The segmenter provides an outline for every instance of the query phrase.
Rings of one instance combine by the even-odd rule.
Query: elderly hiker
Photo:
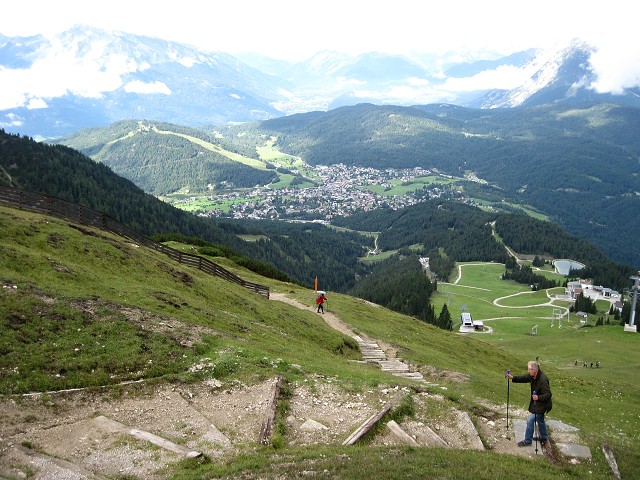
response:
[[[537,422],[539,430],[539,438],[543,446],[548,440],[548,435],[545,420],[545,414],[551,410],[552,406],[552,395],[548,378],[541,370],[537,361],[529,361],[527,366],[528,372],[526,375],[514,376],[509,373],[506,376],[514,383],[530,383],[531,391],[531,395],[528,409],[530,415],[527,421],[527,425],[524,439],[518,442],[518,446],[527,446],[532,445],[535,425]]]

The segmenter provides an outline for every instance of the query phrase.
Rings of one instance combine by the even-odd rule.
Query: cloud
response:
[[[4,128],[17,127],[22,126],[24,122],[22,118],[12,113],[8,113],[3,120],[0,120],[0,127]]]
[[[63,45],[59,39],[52,38],[50,48],[45,49],[42,57],[35,59],[29,68],[21,69],[0,68],[0,109],[3,110],[28,106],[36,98],[40,103],[45,100],[63,96],[69,93],[85,98],[99,98],[105,93],[121,87],[123,83],[122,76],[138,70],[136,62],[121,54],[105,54],[106,44],[91,42],[91,50],[83,51],[79,45]]]
[[[512,66],[501,66],[495,69],[483,71],[470,77],[460,78],[448,78],[440,88],[445,91],[454,92],[468,92],[484,90],[499,89],[509,90],[517,87],[521,85],[531,77],[532,73],[529,69]]]
[[[30,99],[26,106],[28,110],[33,110],[47,108],[48,106],[45,100],[44,100],[40,98],[34,98]]]
[[[622,94],[625,88],[640,87],[640,44],[636,44],[632,45],[627,45],[625,49],[620,49],[616,46],[605,45],[591,55],[590,63],[597,80],[590,86],[599,93],[605,93]]]
[[[420,78],[414,77],[410,77],[406,79],[406,80],[409,85],[419,87],[424,87],[429,86],[431,82],[427,79]]]
[[[127,93],[150,94],[154,94],[154,93],[170,95],[172,93],[168,86],[165,83],[157,81],[148,83],[136,80],[137,81],[131,81],[124,85],[124,89]]]

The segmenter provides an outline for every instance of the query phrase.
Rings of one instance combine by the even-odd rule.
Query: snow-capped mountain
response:
[[[362,103],[409,105],[444,103],[480,108],[513,107],[559,101],[613,101],[640,106],[638,89],[616,91],[616,95],[596,92],[597,74],[591,62],[593,51],[588,45],[578,42],[552,52],[527,50],[507,57],[453,62],[444,58],[418,58],[371,53],[354,57],[326,50],[304,61],[293,64],[252,55],[243,55],[244,62],[224,52],[204,52],[190,46],[158,39],[77,26],[61,34],[49,37],[0,37],[0,127],[9,132],[47,138],[58,137],[85,127],[103,126],[122,119],[150,119],[191,126],[258,120],[296,113]]]
[[[627,91],[625,95],[612,95],[605,93],[598,93],[594,88],[597,78],[590,63],[590,59],[594,51],[588,44],[578,41],[573,41],[570,45],[564,48],[539,52],[532,60],[521,68],[530,74],[521,85],[509,90],[492,90],[467,105],[479,108],[511,108],[521,106],[533,106],[558,101],[567,101],[576,103],[591,101],[615,101],[623,104],[640,105],[637,98],[632,89]]]
[[[224,52],[204,53],[192,47],[157,39],[101,30],[87,27],[75,27],[54,37],[0,38],[0,127],[33,134],[33,121],[43,127],[49,119],[49,128],[35,132],[47,136],[59,135],[88,126],[96,126],[127,118],[144,118],[190,125],[263,119],[281,115],[270,103],[279,98],[279,92],[287,83],[252,68]],[[79,116],[79,111],[92,114]],[[71,103],[78,108],[67,108]],[[67,106],[60,110],[61,103]]]

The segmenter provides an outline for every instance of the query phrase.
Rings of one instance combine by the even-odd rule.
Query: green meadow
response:
[[[554,319],[554,311],[564,311],[570,303],[554,297],[563,290],[531,292],[530,287],[499,279],[505,266],[491,263],[464,263],[448,282],[440,282],[432,303],[438,314],[445,302],[455,320],[463,310],[471,312],[475,320],[483,320],[491,333],[463,334],[443,331],[425,323],[350,296],[329,292],[326,308],[358,333],[391,344],[399,357],[422,370],[460,373],[465,381],[439,377],[437,387],[421,387],[361,362],[356,341],[332,329],[313,311],[314,290],[263,278],[222,257],[211,259],[249,281],[268,285],[272,293],[285,295],[311,308],[304,310],[256,295],[237,285],[174,262],[160,253],[91,227],[71,228],[69,222],[0,206],[0,273],[4,287],[0,299],[0,393],[18,400],[27,392],[103,386],[116,388],[120,382],[144,379],[153,384],[185,384],[215,378],[227,384],[256,382],[282,374],[293,387],[309,378],[323,379],[352,392],[394,387],[425,388],[474,417],[489,404],[496,406],[498,422],[506,408],[505,370],[525,373],[527,360],[539,358],[553,389],[554,408],[549,417],[578,427],[582,443],[591,448],[592,460],[575,465],[480,452],[432,448],[323,445],[298,446],[281,443],[263,447],[245,446],[240,454],[219,459],[187,460],[172,466],[166,478],[306,478],[304,472],[312,468],[318,478],[368,479],[372,477],[394,479],[611,478],[611,471],[600,448],[605,443],[614,451],[623,478],[633,478],[640,469],[640,456],[636,447],[640,439],[640,337],[618,325],[582,325],[575,316]],[[528,386],[512,386],[510,396],[512,408],[525,408],[529,398]],[[189,372],[189,367],[205,356],[215,364],[210,371]],[[132,321],[132,314],[157,327],[151,332]],[[575,366],[575,360],[601,363],[601,368]],[[193,246],[171,244],[175,248],[193,252]]]
[[[550,376],[554,397],[554,408],[550,418],[559,418],[582,429],[594,450],[598,443],[620,442],[628,446],[638,441],[640,429],[640,372],[637,367],[640,361],[640,334],[627,332],[611,318],[605,325],[595,327],[596,317],[608,318],[609,301],[597,301],[598,314],[590,315],[585,325],[573,314],[560,316],[572,303],[555,297],[563,294],[563,288],[532,292],[528,287],[499,279],[505,267],[499,264],[460,264],[461,275],[452,279],[452,283],[439,283],[434,303],[437,313],[445,302],[456,319],[462,311],[470,311],[475,320],[482,320],[490,333],[469,334],[478,342],[496,347],[519,358],[520,363],[504,365],[503,369],[526,372],[526,361],[538,358],[543,368]],[[600,362],[601,367],[595,368],[596,362]]]

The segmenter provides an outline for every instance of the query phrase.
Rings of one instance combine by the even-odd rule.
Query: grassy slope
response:
[[[504,269],[502,265],[488,264],[463,265],[463,273],[457,284],[440,284],[434,302],[437,312],[446,301],[453,315],[458,316],[463,306],[473,313],[475,319],[482,320],[493,329],[493,334],[480,336],[479,343],[500,348],[506,355],[510,353],[520,358],[520,363],[504,365],[515,373],[525,369],[527,360],[539,357],[545,371],[549,374],[554,395],[554,409],[550,417],[560,419],[580,428],[593,451],[598,450],[601,443],[620,445],[619,454],[635,468],[640,467],[640,457],[630,451],[639,440],[640,418],[637,414],[640,404],[640,376],[637,371],[640,355],[638,334],[624,332],[621,326],[615,324],[593,327],[598,316],[605,317],[610,304],[598,302],[599,312],[590,319],[590,327],[581,327],[579,320],[573,315],[563,319],[561,329],[557,319],[552,321],[554,309],[564,310],[570,302],[555,299],[550,306],[546,291],[531,292],[528,287],[500,280],[499,275]],[[528,389],[511,388],[511,397],[517,404],[526,405]],[[600,360],[602,368],[581,368],[582,360],[590,364]],[[553,296],[564,291],[559,287],[548,292]],[[500,300],[497,307],[492,300],[519,293]],[[530,335],[532,328],[537,325],[537,336]],[[575,360],[579,360],[579,366],[575,367]]]
[[[394,384],[401,380],[350,360],[358,358],[350,340],[326,326],[318,316],[250,293],[242,288],[175,263],[160,254],[129,244],[120,238],[95,230],[69,228],[67,222],[0,206],[0,280],[3,284],[0,306],[0,390],[5,393],[66,388],[150,377],[157,381],[194,380],[204,377],[252,379],[267,378],[278,372],[295,381],[310,373],[333,377],[348,389]],[[533,354],[541,356],[554,388],[554,418],[570,422],[582,429],[595,457],[592,464],[576,467],[553,467],[547,463],[475,453],[424,449],[349,449],[350,463],[334,462],[345,448],[331,447],[260,453],[253,458],[240,458],[232,465],[199,467],[184,464],[183,476],[226,474],[248,469],[267,474],[280,462],[285,470],[312,458],[316,470],[323,465],[338,478],[366,478],[377,472],[387,478],[494,478],[498,470],[503,478],[565,477],[578,478],[593,470],[592,478],[606,478],[609,472],[598,445],[604,440],[614,448],[624,477],[640,467],[640,460],[633,446],[638,441],[638,375],[633,368],[640,358],[632,351],[636,337],[611,327],[562,331],[564,338],[555,339],[543,331],[534,339],[511,321],[493,322],[496,334],[482,337],[454,335],[354,298],[330,293],[328,307],[357,330],[395,345],[401,357],[422,365],[469,374],[468,383],[440,382],[449,398],[470,409],[485,399],[498,404],[505,402],[504,369],[518,371]],[[273,291],[285,293],[311,306],[314,292],[276,282],[236,269],[245,279],[270,285]],[[602,370],[570,369],[569,361],[595,347],[601,348]],[[131,311],[138,312],[150,325],[175,324],[181,328],[152,330],[129,320]],[[212,358],[213,370],[195,373],[186,370],[204,357]],[[526,405],[526,388],[512,388],[511,403],[518,406]],[[506,295],[519,287],[500,285]],[[475,312],[475,300],[469,295],[465,300]],[[182,340],[191,335],[195,339],[191,347]],[[629,356],[618,355],[622,349],[629,349]],[[485,297],[476,304],[490,304]]]

